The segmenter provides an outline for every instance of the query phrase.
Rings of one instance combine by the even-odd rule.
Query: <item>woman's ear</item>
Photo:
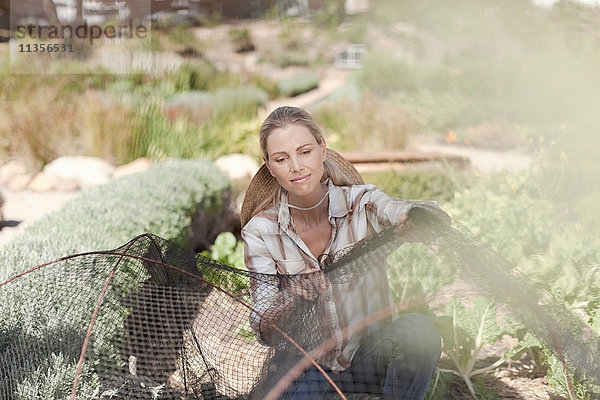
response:
[[[272,171],[271,170],[269,165],[265,157],[263,156],[262,158],[264,163],[269,171],[272,177],[273,176],[274,176]]]
[[[327,152],[326,144],[325,140],[323,136],[321,136],[321,144],[319,145],[321,148],[321,154],[323,162],[326,160],[326,156]]]

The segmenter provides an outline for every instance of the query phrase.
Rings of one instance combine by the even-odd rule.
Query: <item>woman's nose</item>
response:
[[[292,171],[297,171],[301,169],[301,166],[298,158],[294,156],[293,155],[290,159],[290,167]]]

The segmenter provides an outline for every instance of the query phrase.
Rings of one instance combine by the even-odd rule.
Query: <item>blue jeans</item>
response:
[[[383,395],[383,399],[424,399],[441,353],[441,341],[439,335],[428,318],[420,314],[407,314],[401,316],[384,328],[376,332],[364,340],[354,357],[351,366],[343,372],[338,374],[325,370],[343,393],[363,393]],[[297,400],[327,399],[336,391],[320,372],[312,365],[281,398]]]

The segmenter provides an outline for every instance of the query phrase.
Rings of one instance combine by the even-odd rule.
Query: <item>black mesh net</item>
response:
[[[52,393],[52,398],[138,399],[256,399],[285,397],[294,391],[295,382],[308,367],[328,361],[336,342],[323,325],[324,297],[333,290],[348,292],[369,284],[374,265],[383,263],[388,254],[408,239],[426,242],[443,257],[468,271],[477,286],[506,305],[523,324],[549,345],[592,390],[600,384],[599,337],[584,322],[551,296],[521,276],[497,254],[480,244],[463,228],[424,208],[416,207],[410,213],[407,225],[400,229],[392,228],[364,240],[324,261],[324,268],[318,272],[291,276],[252,274],[208,259],[153,235],[142,235],[115,250],[74,255],[36,267],[0,285],[0,399],[43,398]],[[390,320],[393,309],[370,310],[361,326],[352,328],[356,332]],[[259,341],[252,328],[258,327],[265,333]]]

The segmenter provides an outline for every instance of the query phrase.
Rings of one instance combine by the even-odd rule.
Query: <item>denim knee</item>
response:
[[[425,362],[432,362],[437,363],[441,354],[441,338],[430,319],[423,314],[413,313],[398,316],[398,318],[390,325],[390,331],[393,335],[394,347],[394,352],[398,352],[405,353],[410,352],[416,355]]]

